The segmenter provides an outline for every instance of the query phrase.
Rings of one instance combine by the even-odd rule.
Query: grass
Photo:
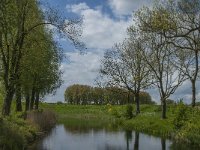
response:
[[[100,128],[105,126],[106,124],[110,127],[125,129],[130,130],[134,130],[152,135],[173,139],[176,142],[181,142],[188,143],[192,145],[200,145],[200,112],[198,108],[194,109],[190,107],[183,104],[177,105],[169,105],[167,108],[167,119],[161,119],[161,106],[155,105],[141,105],[141,113],[135,117],[134,113],[132,119],[126,119],[126,106],[119,106],[105,105],[101,106],[91,105],[80,105],[54,104],[44,104],[46,103],[40,105],[43,109],[47,109],[54,110],[57,114],[58,118],[58,122],[61,123],[66,124],[72,127],[77,127],[77,124],[86,127],[84,128],[98,127]],[[135,106],[133,104],[133,110],[135,110]]]
[[[61,123],[66,120],[70,118],[76,119],[89,120],[100,120],[104,121],[109,120],[113,118],[109,113],[108,115],[108,108],[107,106],[103,106],[87,105],[83,106],[83,105],[78,106],[76,105],[58,104],[51,104],[43,103],[39,106],[43,109],[47,109],[52,110],[56,112],[58,117],[58,122]]]
[[[173,105],[168,105],[167,110],[167,119],[161,119],[161,106],[155,105],[141,105],[141,113],[136,116],[134,112],[135,110],[135,105],[133,105],[133,118],[127,120],[127,106],[103,105],[99,106],[95,105],[77,105],[57,104],[53,104],[41,103],[40,106],[41,109],[55,112],[57,116],[58,123],[64,124],[68,126],[72,130],[75,128],[81,129],[82,128],[89,129],[93,128],[98,129],[104,128],[108,129],[110,128],[114,129],[119,128],[128,130],[132,130],[166,138],[172,138],[175,142],[179,142],[188,143],[192,145],[196,145],[200,146],[200,111],[197,106],[197,108],[192,108],[183,104]],[[27,139],[31,134],[35,134],[38,130],[28,130],[31,129],[35,129],[31,125],[26,123],[15,116],[13,119],[4,118],[2,123],[0,118],[0,130],[2,130],[8,126],[7,130],[11,129],[12,133],[18,136],[23,135],[20,139]],[[41,123],[43,119],[39,118]],[[0,139],[2,133],[0,132]],[[20,130],[23,134],[19,133]],[[11,136],[15,138],[15,135]],[[14,125],[12,125],[14,121]],[[21,130],[18,128],[22,128]]]
[[[26,149],[30,143],[33,143],[38,137],[43,136],[45,131],[49,130],[56,122],[55,114],[53,112],[47,111],[38,111],[26,112],[28,113],[21,112],[19,113],[15,112],[15,101],[13,101],[12,106],[11,112],[10,116],[4,117],[2,117],[0,112],[0,149],[13,150],[17,150]],[[2,102],[3,102],[2,98],[0,98],[0,109],[2,109]],[[23,119],[26,118],[26,120]]]

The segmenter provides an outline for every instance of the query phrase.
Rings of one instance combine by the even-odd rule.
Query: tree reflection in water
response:
[[[134,146],[134,150],[139,150],[139,132],[135,132],[135,139]]]
[[[162,138],[161,137],[161,142],[162,150],[166,150],[166,139]]]

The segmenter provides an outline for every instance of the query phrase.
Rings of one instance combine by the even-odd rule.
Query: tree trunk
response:
[[[139,148],[139,132],[135,132],[135,137],[134,146],[134,150],[138,150]]]
[[[17,84],[16,89],[16,111],[17,111],[21,112],[22,110],[21,97],[21,88],[19,84]]]
[[[127,104],[131,103],[130,102],[130,91],[128,91]]]
[[[33,110],[33,107],[35,99],[35,89],[33,87],[32,91],[30,105],[29,110]]]
[[[192,83],[192,107],[195,107],[196,103],[196,84],[194,80],[190,83]]]
[[[162,119],[166,119],[166,98],[161,98],[162,112]]]
[[[26,111],[30,110],[29,109],[30,103],[30,97],[29,93],[27,93],[25,98],[26,100],[25,112]]]
[[[7,91],[4,99],[2,111],[2,115],[4,116],[8,116],[10,114],[11,104],[14,94],[14,89],[10,88],[5,91]]]
[[[140,112],[140,105],[139,101],[140,103],[139,98],[139,92],[136,92],[135,95],[136,109],[136,114],[139,114]]]
[[[35,103],[35,110],[38,110],[39,106],[39,92],[36,92]]]

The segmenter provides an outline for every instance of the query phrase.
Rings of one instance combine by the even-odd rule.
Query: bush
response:
[[[58,105],[62,105],[64,103],[62,101],[58,101],[57,104]]]
[[[116,108],[112,108],[110,112],[111,114],[112,115],[117,118],[120,118],[121,116],[119,112],[118,112]]]
[[[129,104],[129,105],[126,106],[125,118],[128,119],[134,118],[133,117],[133,106]]]
[[[162,111],[162,107],[163,106],[159,105],[158,106],[157,105],[155,109],[154,107],[154,112],[161,112]]]
[[[180,129],[185,125],[188,120],[188,112],[189,114],[188,107],[185,105],[184,104],[182,101],[177,105],[177,110],[176,110],[174,119],[173,121],[175,130],[176,129]]]

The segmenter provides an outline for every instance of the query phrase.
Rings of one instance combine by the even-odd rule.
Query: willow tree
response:
[[[25,44],[26,47],[29,47],[28,51],[29,51],[22,59],[20,74],[20,80],[19,80],[21,87],[22,85],[22,90],[26,100],[26,110],[32,110],[35,104],[35,109],[38,109],[39,99],[39,97],[43,97],[44,95],[52,93],[57,88],[61,85],[61,74],[62,74],[59,68],[62,60],[62,51],[53,40],[52,35],[47,32],[48,30],[40,26],[40,30],[37,30],[37,37],[34,36],[34,34],[30,34],[28,38],[30,39]]]
[[[43,26],[49,24],[55,26],[58,31],[63,33],[76,45],[83,45],[77,40],[81,33],[79,26],[80,21],[74,20],[67,20],[58,16],[55,12],[51,9],[43,14],[42,13],[36,0],[2,0],[0,4],[0,51],[2,66],[3,70],[1,75],[3,78],[3,82],[5,89],[5,96],[3,104],[2,115],[9,115],[12,101],[14,94],[16,90],[16,84],[19,78],[19,73],[21,61],[26,52],[24,46],[25,41],[27,37],[30,33],[34,33],[38,27]]]

